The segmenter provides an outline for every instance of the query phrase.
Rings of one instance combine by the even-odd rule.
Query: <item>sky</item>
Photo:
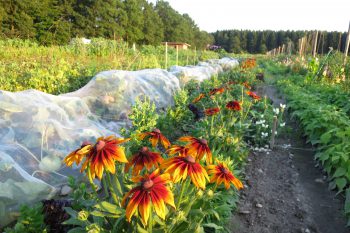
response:
[[[315,30],[338,31],[344,32],[348,30],[350,18],[350,0],[250,0],[246,1],[242,0],[239,1],[235,0],[167,0],[173,8],[181,14],[186,13],[194,20],[201,30],[209,32],[215,32],[216,30],[235,29],[266,30],[264,29],[279,30]],[[149,0],[149,2],[156,3],[156,0]]]

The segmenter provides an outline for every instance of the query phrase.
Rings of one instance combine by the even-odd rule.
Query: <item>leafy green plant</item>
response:
[[[34,206],[29,206],[25,205],[21,206],[20,211],[20,215],[14,227],[10,228],[6,228],[4,232],[7,233],[37,233],[42,232],[40,233],[45,233],[47,232],[47,228],[44,222],[43,208],[42,204],[37,204]]]

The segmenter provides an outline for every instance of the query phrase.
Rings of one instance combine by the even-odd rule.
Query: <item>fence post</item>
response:
[[[349,24],[349,28],[348,30],[346,42],[344,54],[345,56],[344,61],[344,65],[346,64],[348,51],[349,50],[350,36],[350,21]]]
[[[318,36],[318,32],[317,30],[315,34],[314,32],[313,46],[312,55],[315,59],[316,56],[317,50],[317,42]]]
[[[179,50],[178,45],[176,45],[176,64],[178,67],[178,56]]]
[[[168,42],[165,42],[165,69],[167,69],[168,65]]]

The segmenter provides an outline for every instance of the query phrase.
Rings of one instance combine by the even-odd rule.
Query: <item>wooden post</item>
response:
[[[339,37],[337,50],[340,51],[341,49],[341,42],[342,34],[343,33],[339,32]]]
[[[346,41],[344,54],[345,56],[344,61],[344,65],[346,64],[348,51],[349,50],[350,36],[350,23],[349,21],[349,25]]]
[[[135,53],[136,50],[136,44],[134,42],[132,48]]]
[[[312,55],[315,59],[317,52],[317,44],[318,32],[317,30],[315,34],[314,32],[313,45]]]
[[[168,42],[165,42],[165,69],[167,69],[168,65]]]
[[[322,33],[322,42],[321,53],[323,56],[324,52],[324,33]]]
[[[303,44],[304,38],[303,36],[300,40],[299,38],[299,56],[302,57],[303,48]]]
[[[195,51],[194,56],[194,64],[192,65],[196,65],[197,55],[197,51],[195,46],[195,50],[194,53]]]
[[[272,136],[271,134],[270,148],[273,149],[274,147],[275,142],[275,138],[277,126],[278,121],[277,116],[274,116],[273,121]]]
[[[178,56],[179,50],[178,45],[176,45],[176,64],[178,67]]]

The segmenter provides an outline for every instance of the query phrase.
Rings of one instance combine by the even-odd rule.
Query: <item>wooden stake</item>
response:
[[[318,31],[316,31],[315,35],[314,33],[313,43],[313,47],[312,54],[315,59],[317,52],[317,43],[318,35]]]
[[[349,50],[350,36],[350,23],[349,21],[349,26],[347,36],[345,47],[344,55],[345,55],[344,61],[344,65],[346,64],[348,51]]]
[[[179,50],[178,45],[176,45],[176,64],[178,67],[178,56]]]
[[[165,42],[165,69],[167,69],[168,65],[168,42]]]
[[[342,34],[340,31],[339,36],[338,45],[337,50],[340,51],[341,49],[341,42]]]

